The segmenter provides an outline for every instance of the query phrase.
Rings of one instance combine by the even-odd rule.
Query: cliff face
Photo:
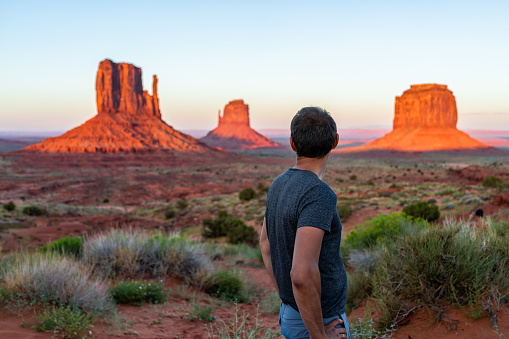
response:
[[[399,97],[396,97],[393,130],[383,137],[375,140],[369,144],[350,151],[379,149],[405,151],[433,151],[490,148],[488,146],[472,138],[467,134],[457,129],[457,111],[455,97],[446,85],[431,84],[413,85]]]
[[[182,152],[215,153],[220,152],[193,138],[172,128],[161,119],[157,90],[157,76],[153,76],[153,96],[143,90],[141,74],[141,69],[131,64],[125,63],[116,63],[107,59],[100,63],[96,78],[97,108],[98,114],[90,120],[58,137],[46,139],[42,142],[26,148],[24,150],[54,153],[97,153],[135,152],[141,153],[159,150]]]
[[[161,119],[157,95],[157,78],[154,74],[153,85],[153,96],[149,95],[147,91],[144,91],[142,86],[141,69],[131,64],[125,63],[116,63],[107,59],[100,63],[96,79],[97,108],[98,114],[105,113],[123,113],[155,116]]]
[[[218,124],[217,128],[210,132],[200,140],[205,142],[212,147],[219,147],[223,149],[234,150],[264,148],[277,148],[281,147],[279,144],[260,134],[250,127],[249,118],[249,107],[241,100],[234,100],[225,106],[222,117],[219,113],[218,120]]]
[[[457,113],[455,97],[450,90],[448,90],[446,85],[430,84],[412,85],[410,89],[404,92],[402,96],[396,97],[393,129],[414,127],[413,128],[423,127],[425,128],[438,127],[449,127],[456,128],[457,120]]]

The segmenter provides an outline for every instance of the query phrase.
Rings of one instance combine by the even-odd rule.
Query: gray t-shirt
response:
[[[337,197],[328,185],[321,180],[313,172],[291,168],[276,178],[268,191],[266,206],[266,225],[270,248],[272,265],[281,300],[297,310],[299,310],[294,297],[290,273],[292,266],[293,255],[297,228],[303,226],[316,227],[325,230],[319,260],[319,267],[321,282],[321,300],[322,314],[323,318],[339,315],[345,312],[347,284],[347,277],[340,249],[342,226],[336,208]]]

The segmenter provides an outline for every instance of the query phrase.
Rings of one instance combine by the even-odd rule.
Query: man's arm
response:
[[[298,306],[299,312],[308,331],[311,339],[340,338],[346,338],[346,330],[343,328],[336,329],[335,326],[343,324],[343,321],[336,319],[324,327],[323,322],[321,303],[321,281],[318,263],[324,234],[324,230],[313,227],[302,226],[297,229],[291,273],[292,284],[294,296]]]
[[[268,238],[266,227],[266,219],[264,218],[262,229],[260,237],[260,247],[263,259],[265,266],[273,284],[275,287],[277,292],[279,293],[278,287],[275,278],[272,267],[271,257],[270,250],[270,244]]]
[[[322,241],[325,232],[320,228],[302,226],[297,229],[293,258],[291,274],[292,284],[294,296],[304,323],[310,335],[310,339],[321,338],[326,338],[322,315],[321,304],[321,285],[320,274],[318,264]]]

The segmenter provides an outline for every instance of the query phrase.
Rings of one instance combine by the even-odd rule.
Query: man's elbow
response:
[[[310,287],[313,283],[313,279],[310,277],[314,274],[317,273],[315,269],[310,268],[308,269],[292,269],[290,273],[290,275],[292,282],[293,287],[297,289],[306,289]]]

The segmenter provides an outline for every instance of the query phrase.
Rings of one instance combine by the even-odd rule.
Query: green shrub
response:
[[[215,238],[223,236],[227,236],[228,243],[233,244],[245,243],[251,246],[256,246],[258,243],[258,234],[254,228],[246,225],[243,221],[237,218],[232,218],[224,211],[219,211],[217,219],[205,219],[201,222],[203,223],[202,236],[206,238]]]
[[[212,308],[210,307],[203,306],[196,303],[193,303],[191,308],[189,312],[188,319],[191,320],[198,319],[196,320],[201,320],[207,322],[215,321],[216,317],[212,315]]]
[[[338,204],[336,207],[338,213],[341,220],[341,221],[345,221],[352,215],[353,211],[350,205],[345,203],[346,204]]]
[[[134,280],[130,281],[123,281],[112,287],[110,291],[113,298],[116,303],[131,303],[140,304],[145,301],[154,304],[161,303],[166,301],[166,296],[163,290],[163,285],[160,283],[149,283],[141,281]]]
[[[348,287],[347,291],[346,302],[346,312],[348,313],[358,307],[363,300],[371,294],[372,290],[372,281],[371,277],[368,272],[355,272],[351,274],[347,272]]]
[[[81,255],[84,239],[83,237],[66,237],[57,240],[47,245],[41,247],[39,250],[41,252],[55,251],[61,254],[69,254],[77,257]]]
[[[254,190],[251,188],[250,187],[243,189],[239,194],[239,199],[242,201],[248,201],[254,198],[256,194]]]
[[[31,216],[41,216],[46,215],[48,214],[46,210],[43,208],[42,208],[35,206],[31,205],[33,206],[28,206],[23,209],[22,212],[24,214]]]
[[[373,246],[379,242],[386,239],[393,239],[398,235],[404,233],[408,233],[426,226],[426,222],[412,220],[412,218],[402,213],[392,213],[388,215],[384,213],[382,213],[371,220],[371,221],[366,227],[358,227],[348,234],[344,240],[342,251],[343,255],[347,256],[350,251],[357,249],[367,248]]]
[[[175,217],[176,213],[177,212],[173,209],[170,209],[165,212],[165,217],[166,219],[170,219],[174,217]]]
[[[177,201],[176,205],[178,209],[185,209],[189,204],[188,200],[184,199],[182,200]]]
[[[403,213],[413,218],[421,218],[430,222],[437,221],[440,217],[440,212],[438,206],[421,201],[413,204],[409,205],[403,209]]]
[[[109,199],[108,198],[104,198],[103,201],[103,203],[109,203]]]
[[[10,290],[7,288],[3,286],[0,286],[0,304],[6,302],[8,302],[11,298],[12,294]]]
[[[494,176],[488,176],[484,178],[482,184],[484,187],[493,188],[498,188],[503,186],[504,184],[504,180],[498,177]]]
[[[236,224],[236,226],[228,230],[227,237],[227,242],[230,244],[237,244],[244,243],[254,247],[258,244],[258,234],[254,228],[246,225],[243,222]]]
[[[350,180],[354,181],[357,180],[357,175],[351,175],[350,178]]]
[[[242,278],[235,272],[229,270],[227,271],[217,271],[213,278],[211,285],[207,288],[206,292],[211,295],[220,299],[230,301],[236,301],[242,303],[248,301],[248,296],[244,289],[244,282]]]
[[[3,205],[4,209],[10,212],[15,210],[16,209],[16,205],[11,201],[9,201],[9,202]]]
[[[75,339],[80,339],[92,332],[90,330],[95,319],[93,315],[85,313],[78,309],[68,306],[69,307],[61,308],[53,307],[49,309],[45,309],[43,313],[39,315],[36,319],[40,324],[33,327],[39,332],[52,332],[55,334],[60,334],[62,338]]]
[[[385,301],[389,296],[402,300],[410,300],[424,306],[432,306],[446,302],[458,305],[469,305],[472,318],[478,318],[483,309],[490,310],[497,306],[508,292],[507,277],[509,273],[508,247],[509,241],[509,222],[488,223],[485,230],[470,227],[467,223],[449,221],[438,227],[431,227],[418,231],[411,235],[399,237],[392,243],[388,243],[383,247],[382,256],[377,265],[373,275],[373,296]],[[387,324],[394,318],[399,307],[390,307],[383,322]]]

